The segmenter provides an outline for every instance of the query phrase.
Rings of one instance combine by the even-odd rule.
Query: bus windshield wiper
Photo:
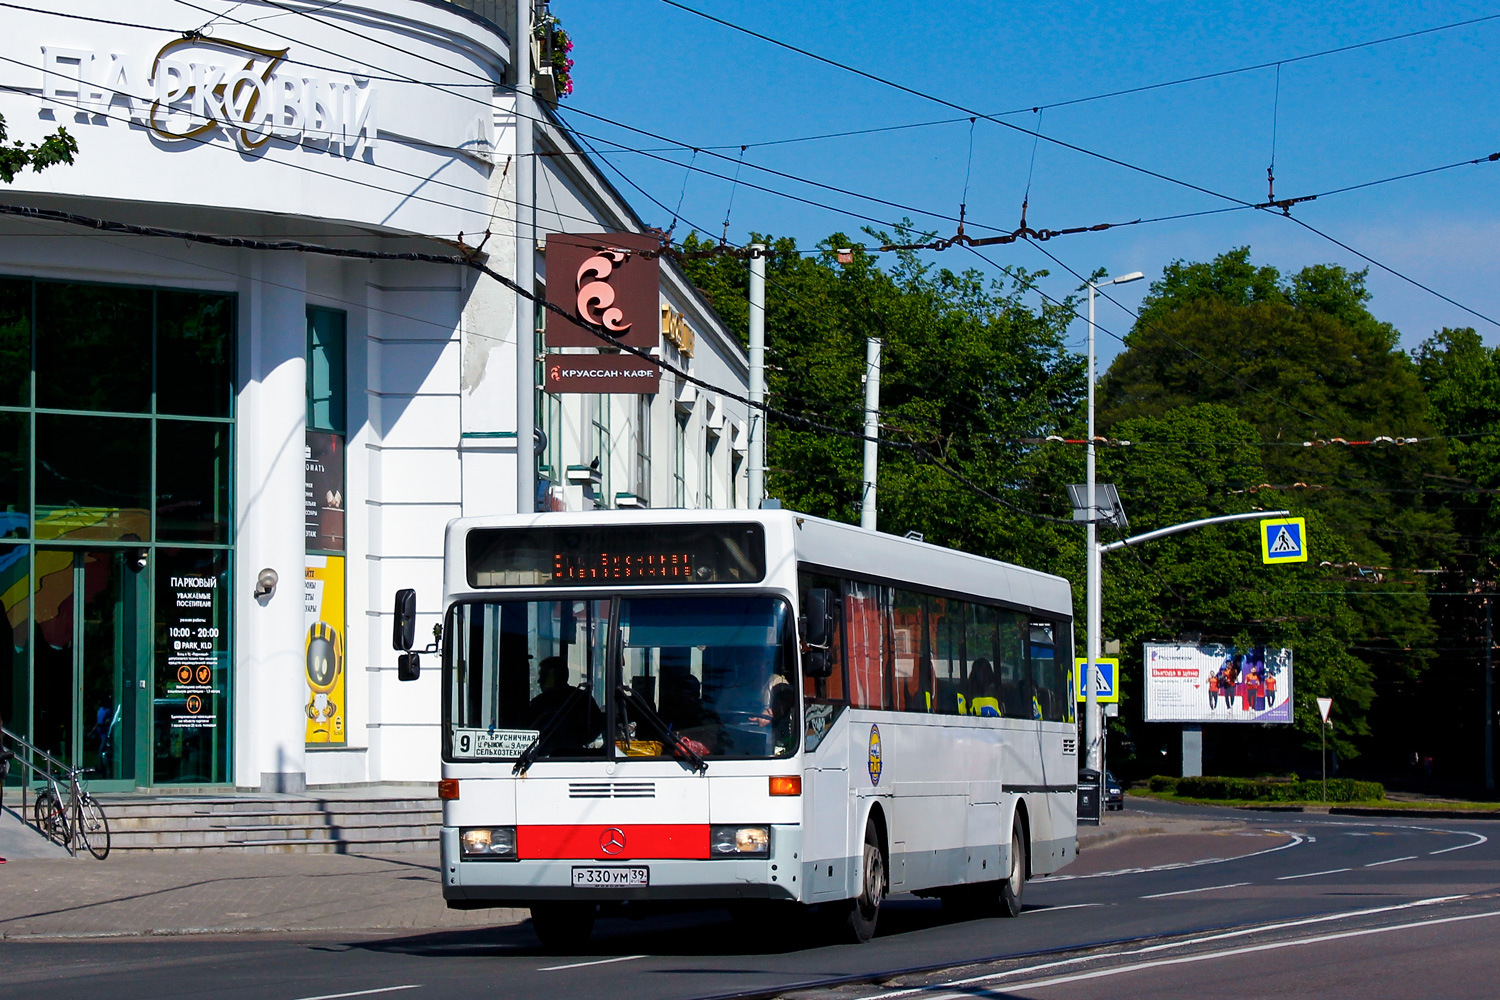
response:
[[[686,739],[663,720],[646,699],[632,688],[625,685],[619,685],[617,689],[620,698],[630,703],[663,734],[664,740],[670,744],[678,756],[686,761],[695,772],[706,772],[709,766],[702,756],[688,746]]]
[[[513,775],[523,776],[545,747],[562,727],[562,724],[568,716],[569,703],[565,702],[550,715],[536,736],[519,755],[513,767]]]

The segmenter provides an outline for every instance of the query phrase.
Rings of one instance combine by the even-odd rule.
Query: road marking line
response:
[[[1249,882],[1236,883],[1154,894],[1144,895],[1138,898],[1145,899],[1156,899],[1215,890],[1239,887],[1252,884]]]
[[[1032,883],[1046,883],[1117,876],[1122,875],[1161,872],[1245,860],[1292,848],[1313,839],[1288,831],[1273,831],[1276,835],[1292,837],[1291,842],[1276,847],[1231,858],[1211,858],[1189,863],[1176,862],[1152,867],[1131,868],[1106,872],[1073,875],[1066,874],[1045,876],[1028,881]]]
[[[1291,875],[1278,877],[1278,880],[1289,880],[1313,877],[1350,871],[1351,868],[1342,868],[1316,872]]]
[[[1101,903],[1081,903],[1056,906],[1048,906],[1032,912],[1039,914],[1071,909],[1078,908],[1098,907],[1105,905]]]
[[[1256,927],[1254,932],[1262,933],[1315,924],[1445,903],[1465,898],[1464,893],[1414,900],[1409,902],[1340,913],[1327,914]],[[1023,973],[1063,967],[1098,960],[1098,955],[1085,955],[1041,964],[1036,966],[983,975],[934,985],[938,988],[956,988],[1003,978]],[[1219,940],[1241,937],[1247,932],[1243,927],[1186,940],[1157,944],[1119,953],[1114,958],[1149,954]],[[884,992],[861,1000],[882,1000],[926,992],[934,986],[922,986]]]
[[[537,971],[559,971],[583,967],[602,965],[635,960],[647,957],[643,954],[609,958],[541,968]]]
[[[1471,914],[1321,935],[1307,938],[1229,949],[1189,956],[1162,959],[1033,981],[1008,984],[1005,989],[1007,993],[1102,978],[1125,973],[1167,966],[1190,964],[1217,959],[1364,936],[1485,918],[1500,917],[1500,910]],[[974,1000],[975,992],[936,994],[929,1000]],[[977,995],[992,995],[986,990]]]
[[[1412,860],[1414,860],[1419,856],[1408,856],[1398,858],[1385,860],[1367,864],[1363,867],[1373,867]]]
[[[1453,851],[1475,847],[1487,842],[1488,838],[1471,831],[1451,831],[1451,832],[1479,838],[1471,843],[1443,849],[1437,851],[1429,852],[1429,856],[1437,855]]]
[[[322,995],[311,997],[298,998],[298,1000],[339,1000],[343,998],[355,997],[406,990],[421,987],[421,984],[407,984],[405,985],[370,989],[358,991]]]

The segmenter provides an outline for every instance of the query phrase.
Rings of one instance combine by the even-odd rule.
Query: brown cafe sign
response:
[[[546,324],[546,347],[608,348],[614,345],[647,350],[658,347],[659,258],[641,252],[658,250],[660,242],[651,236],[626,233],[588,234],[553,234],[546,238],[547,303]],[[553,393],[613,393],[652,394],[659,390],[660,368],[652,362],[629,354],[547,354],[545,361],[544,388]]]

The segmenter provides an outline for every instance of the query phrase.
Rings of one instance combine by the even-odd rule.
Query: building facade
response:
[[[665,373],[655,394],[551,394],[540,369],[546,344],[531,304],[476,268],[400,256],[470,257],[521,286],[544,291],[548,233],[641,233],[643,224],[550,114],[515,89],[516,28],[506,4],[363,0],[301,10],[258,2],[208,4],[219,16],[170,0],[118,4],[63,0],[42,13],[8,13],[0,108],[12,137],[33,142],[62,124],[79,142],[77,163],[18,176],[0,203],[55,214],[0,217],[0,590],[10,641],[0,640],[0,713],[7,728],[68,762],[93,768],[102,789],[232,786],[262,789],[436,779],[439,706],[436,670],[398,690],[389,638],[393,591],[417,587],[426,629],[438,621],[443,527],[457,515],[624,506],[745,506],[746,408]],[[658,356],[742,396],[748,368],[741,347],[675,265],[661,261]],[[159,231],[234,237],[239,245],[209,245]]]

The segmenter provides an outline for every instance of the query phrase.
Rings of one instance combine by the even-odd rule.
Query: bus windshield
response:
[[[795,641],[788,604],[777,597],[732,595],[459,603],[450,610],[444,634],[444,683],[447,712],[446,753],[452,760],[513,760],[536,741],[535,759],[601,759],[613,757],[671,757],[676,740],[705,759],[782,757],[796,752],[799,733]]]

